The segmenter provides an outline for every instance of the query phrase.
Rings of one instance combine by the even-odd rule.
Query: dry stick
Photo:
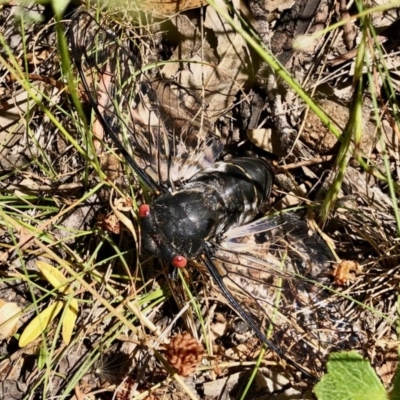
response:
[[[336,157],[333,155],[327,155],[325,156],[317,157],[312,159],[298,162],[285,165],[280,165],[275,168],[279,171],[285,171],[305,166],[313,165],[327,162],[331,161]],[[368,157],[371,159],[376,159],[376,156],[373,154]]]
[[[283,165],[277,167],[278,171],[284,171],[297,168],[304,166],[307,166],[322,163],[331,161],[335,157],[332,155],[326,155],[328,156],[323,156],[314,158],[312,159],[294,163]]]

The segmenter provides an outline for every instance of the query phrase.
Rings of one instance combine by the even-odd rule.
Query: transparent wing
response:
[[[331,270],[333,258],[329,249],[318,235],[309,231],[306,222],[294,213],[270,218],[266,217],[244,226],[233,229],[226,233],[222,242],[213,248],[210,258],[212,262],[208,267],[216,270],[215,280],[221,279],[223,285],[238,303],[233,306],[236,313],[249,324],[259,338],[267,344],[278,355],[308,375],[315,376],[319,374],[328,354],[332,349],[345,348],[355,345],[349,338],[352,328],[344,316],[344,298],[335,294],[331,288],[332,275]]]
[[[84,88],[96,113],[97,119],[93,126],[96,136],[104,129],[142,180],[149,186],[155,189],[174,187],[176,182],[188,179],[198,171],[212,164],[221,152],[223,147],[218,137],[212,131],[205,117],[202,101],[195,94],[172,81],[150,80],[142,72],[138,47],[134,41],[120,38],[114,33],[99,25],[91,15],[80,10],[72,19],[70,31],[70,38],[73,60],[79,71]]]

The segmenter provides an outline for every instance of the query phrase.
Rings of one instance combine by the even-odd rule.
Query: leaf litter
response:
[[[192,277],[203,285],[194,299],[169,284],[149,261],[143,271],[131,271],[130,266],[135,265],[138,255],[130,233],[116,234],[112,219],[99,229],[97,217],[104,210],[109,213],[117,193],[130,193],[134,200],[139,187],[130,173],[117,176],[111,192],[100,176],[96,161],[113,153],[109,143],[93,149],[90,141],[85,142],[84,129],[66,95],[47,83],[37,89],[50,112],[62,126],[56,124],[13,78],[1,88],[8,94],[7,109],[20,118],[2,119],[1,139],[3,208],[13,222],[1,225],[2,263],[1,299],[15,304],[24,311],[20,321],[19,335],[40,310],[60,304],[60,300],[40,276],[36,261],[56,264],[50,253],[36,246],[18,246],[28,236],[48,244],[63,258],[69,259],[100,295],[122,313],[122,305],[132,302],[131,308],[138,307],[140,324],[149,328],[144,336],[138,331],[132,335],[101,302],[82,290],[78,293],[79,312],[70,346],[62,346],[61,321],[49,325],[45,335],[23,349],[18,349],[16,336],[2,341],[0,369],[3,394],[9,398],[23,398],[37,383],[46,396],[71,394],[74,386],[86,395],[100,388],[104,399],[123,388],[128,399],[143,396],[182,398],[190,396],[179,389],[179,380],[170,380],[157,355],[159,345],[165,346],[165,339],[190,327],[192,335],[207,348],[203,369],[199,368],[185,380],[190,392],[202,398],[197,386],[203,385],[205,398],[235,397],[255,363],[252,340],[235,326],[233,314],[221,304],[209,304],[222,297],[202,275]],[[207,107],[203,118],[215,124],[229,148],[240,130],[269,126],[285,163],[316,159],[323,154],[335,155],[335,139],[329,146],[319,147],[325,135],[315,119],[305,119],[304,106],[288,87],[276,79],[265,94],[259,87],[251,94],[249,81],[264,82],[266,77],[254,77],[249,65],[252,53],[239,34],[232,30],[218,38],[222,20],[209,6],[205,12],[204,28],[209,37],[214,30],[216,40],[204,37],[194,10],[166,22],[142,28],[148,37],[142,40],[141,57],[159,61],[180,60],[160,67],[160,74],[166,79],[176,79],[183,86],[195,91]],[[359,263],[363,267],[329,298],[326,307],[335,308],[346,324],[333,320],[331,327],[350,348],[363,349],[378,373],[384,370],[387,385],[394,373],[397,341],[394,330],[398,281],[398,245],[393,203],[387,185],[363,169],[351,158],[334,210],[322,231],[334,243],[339,260]],[[325,42],[320,42],[309,52],[293,53],[287,64],[302,84],[316,91],[316,100],[331,114],[329,103],[333,97],[341,129],[346,120],[351,83],[351,60],[336,69],[327,69],[324,58],[335,57],[346,47],[340,35],[331,43],[327,57],[322,49]],[[331,173],[332,163],[315,163],[278,174],[274,198],[281,200],[282,193],[295,195],[299,204],[317,205],[318,199],[323,199],[333,178]],[[378,122],[368,99],[362,111],[372,119],[366,126],[367,147],[362,148],[374,169],[382,169],[384,148],[388,151],[391,173],[398,176],[397,127],[390,107],[382,108]],[[264,359],[257,375],[254,398],[262,393],[278,391],[292,398],[308,398],[310,387],[297,381],[296,373],[283,372],[271,356]],[[53,24],[44,25],[36,45],[50,50],[36,52],[30,47],[27,52],[34,55],[30,72],[54,79],[59,67]],[[210,310],[222,311],[226,317],[222,329],[206,338],[202,335],[195,309],[187,308],[183,315],[184,325],[173,319],[179,312],[171,309],[171,301],[164,303],[172,291],[183,304],[200,301],[199,309],[210,332],[217,324]],[[299,29],[289,18],[301,1],[291,9],[287,4],[270,12],[275,48],[283,42],[281,26]],[[6,7],[0,11],[8,33],[3,35],[10,47],[11,32],[18,37],[20,28],[14,25],[16,7]],[[249,109],[260,117],[256,123],[245,125],[244,110],[261,93],[262,101],[260,109]],[[310,23],[310,32],[321,30],[321,24],[332,24],[332,15],[321,5],[317,22]],[[140,374],[132,373],[138,365],[143,367],[143,360],[152,377],[151,385],[138,385]],[[177,29],[181,36],[178,46],[174,49],[164,27]],[[39,356],[45,350],[49,355],[47,369],[37,369]],[[123,29],[117,18],[105,17],[104,23],[111,29]],[[88,377],[102,369],[108,371],[100,381]],[[37,24],[32,24],[25,33],[32,37],[36,34]],[[20,46],[11,49],[17,61],[22,54]],[[390,26],[399,16],[395,14],[381,26]],[[30,377],[22,387],[16,384],[23,375]],[[137,293],[135,282],[149,282]],[[395,75],[398,64],[391,62],[389,71]],[[10,68],[2,63],[2,73],[10,76]],[[24,105],[13,109],[16,98]],[[107,359],[118,361],[107,368]],[[152,348],[156,357],[149,356],[148,348]],[[343,302],[343,296],[357,300]],[[233,379],[235,383],[228,387],[228,379]],[[310,206],[309,218],[315,217]],[[286,186],[279,186],[281,180],[287,182]],[[227,356],[233,352],[241,356]]]

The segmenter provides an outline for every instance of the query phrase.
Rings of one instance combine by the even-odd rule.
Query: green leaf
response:
[[[78,313],[78,301],[75,299],[71,299],[65,312],[64,315],[62,323],[62,333],[63,339],[66,344],[70,343],[73,331],[77,317]]]
[[[48,354],[45,344],[44,346],[44,342],[42,342],[39,349],[39,353],[37,361],[38,363],[38,368],[39,370],[43,370],[43,367],[44,369],[46,365],[46,361],[48,358]]]
[[[388,396],[383,385],[368,361],[364,359],[355,351],[348,352],[332,353],[327,364],[328,373],[322,377],[321,381],[313,388],[318,400],[388,400]]]
[[[44,277],[54,288],[58,289],[61,293],[66,294],[72,293],[69,285],[67,285],[68,281],[66,277],[56,268],[47,263],[41,261],[37,261],[36,264],[38,268]]]
[[[29,344],[35,340],[48,326],[51,322],[58,314],[61,310],[66,302],[58,301],[49,306],[45,309],[32,320],[25,329],[21,335],[19,341],[19,346],[23,347]]]

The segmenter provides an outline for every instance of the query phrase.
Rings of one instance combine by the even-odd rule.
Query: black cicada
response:
[[[320,366],[315,360],[323,359],[335,339],[326,334],[324,313],[328,310],[320,289],[308,283],[325,275],[331,259],[329,249],[316,235],[308,233],[307,224],[294,213],[256,219],[265,212],[275,177],[268,163],[263,158],[249,157],[234,158],[229,161],[219,161],[224,147],[221,138],[214,133],[207,120],[203,106],[197,95],[174,81],[151,79],[141,71],[138,52],[132,44],[98,24],[88,13],[80,12],[73,18],[70,35],[73,59],[98,121],[142,182],[155,193],[154,201],[139,207],[143,251],[160,258],[179,268],[195,263],[205,266],[229,304],[254,332],[258,339],[284,360],[311,377]]]

